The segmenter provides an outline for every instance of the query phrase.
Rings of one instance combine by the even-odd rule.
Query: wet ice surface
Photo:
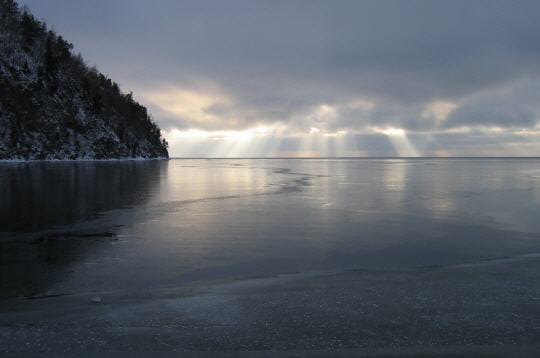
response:
[[[496,345],[528,347],[540,339],[540,258],[540,221],[540,160],[420,160],[174,160],[166,162],[0,164],[0,259],[0,350],[18,352],[50,351],[213,350],[307,350],[418,347],[490,347]]]

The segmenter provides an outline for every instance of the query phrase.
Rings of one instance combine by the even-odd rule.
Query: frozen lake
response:
[[[461,289],[478,286],[482,282],[515,282],[513,277],[500,277],[509,271],[525,279],[515,264],[538,268],[540,241],[540,159],[349,159],[195,160],[145,161],[141,162],[0,163],[0,244],[1,252],[0,313],[18,312],[24,315],[2,316],[3,344],[13,348],[36,333],[23,326],[38,317],[46,327],[51,318],[46,308],[32,315],[38,304],[50,302],[55,315],[78,310],[77,321],[88,304],[101,328],[128,318],[103,318],[112,308],[107,303],[116,304],[114,312],[131,305],[119,302],[127,296],[138,302],[125,316],[160,311],[153,306],[142,309],[139,304],[180,297],[192,297],[173,310],[181,318],[216,324],[211,312],[202,318],[199,311],[212,312],[221,303],[225,310],[238,306],[213,299],[207,306],[186,290],[205,290],[216,285],[237,285],[250,282],[257,287],[282,277],[290,290],[292,276],[306,280],[305,293],[309,298],[313,287],[329,287],[337,281],[327,279],[330,273],[346,277],[347,284],[326,292],[325,307],[346,301],[376,288],[409,292],[415,297],[421,287],[400,287],[406,282],[419,282],[425,273],[443,272],[451,282],[462,274],[449,274],[448,268],[474,270],[475,278],[454,283]],[[390,346],[386,343],[361,344],[351,339],[326,340],[323,329],[322,337],[309,330],[304,338],[272,338],[229,345],[215,339],[220,333],[198,333],[198,340],[178,341],[162,332],[140,333],[150,341],[153,333],[174,346],[198,349],[292,349]],[[522,282],[520,294],[516,310],[509,312],[521,328],[513,333],[497,335],[483,324],[482,339],[471,344],[509,344],[519,336],[528,344],[538,342],[538,302],[533,299],[539,290]],[[250,328],[238,312],[224,324]],[[105,349],[132,349],[133,342],[118,346],[102,337]],[[478,303],[483,293],[471,297],[459,296],[465,306]],[[501,262],[509,267],[495,274],[485,267]],[[516,300],[510,297],[492,304],[494,311]],[[368,282],[361,272],[384,275]],[[255,310],[269,302],[260,297],[251,307]],[[9,327],[15,320],[22,325],[21,332]],[[291,326],[274,322],[276,332]],[[428,278],[425,285],[440,283],[442,279]],[[163,317],[155,327],[170,327]],[[387,340],[395,343],[402,329]],[[71,349],[82,348],[68,338]],[[492,295],[490,286],[483,291],[487,298]],[[456,339],[444,344],[467,344]],[[386,304],[398,305],[399,296]],[[422,344],[403,340],[405,346]],[[88,303],[97,296],[102,303]],[[358,320],[358,326],[366,325],[364,318]],[[429,306],[439,302],[433,296]],[[425,295],[437,291],[432,286]],[[237,290],[233,297],[244,297]],[[122,337],[133,337],[123,330]],[[378,321],[369,323],[380,329]],[[102,333],[107,338],[116,333]],[[316,326],[317,318],[309,319]],[[263,330],[260,337],[269,337]]]

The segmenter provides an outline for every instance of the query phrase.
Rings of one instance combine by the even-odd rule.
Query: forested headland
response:
[[[124,93],[116,83],[93,67],[87,66],[80,54],[73,53],[73,45],[36,18],[26,8],[20,8],[14,0],[0,0],[0,159],[99,159],[122,158],[168,158],[167,143],[162,137],[160,129],[152,119],[146,108],[134,100],[132,93]]]

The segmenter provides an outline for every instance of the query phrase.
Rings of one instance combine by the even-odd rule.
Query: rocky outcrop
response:
[[[167,143],[161,136],[161,131],[152,120],[145,107],[136,102],[130,94],[123,93],[117,84],[94,68],[89,68],[80,56],[72,53],[73,46],[24,9],[20,9],[13,0],[0,0],[0,159],[100,159],[123,158],[168,158]]]

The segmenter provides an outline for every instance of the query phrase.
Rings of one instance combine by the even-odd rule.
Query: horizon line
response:
[[[310,159],[308,160],[325,159],[367,159],[365,160],[374,159],[413,159],[417,160],[432,159],[540,159],[540,156],[455,156],[435,157],[431,156],[409,157],[378,156],[368,157],[341,157],[337,156],[335,157],[170,157],[169,160],[227,160],[261,160],[292,159],[303,160]]]

